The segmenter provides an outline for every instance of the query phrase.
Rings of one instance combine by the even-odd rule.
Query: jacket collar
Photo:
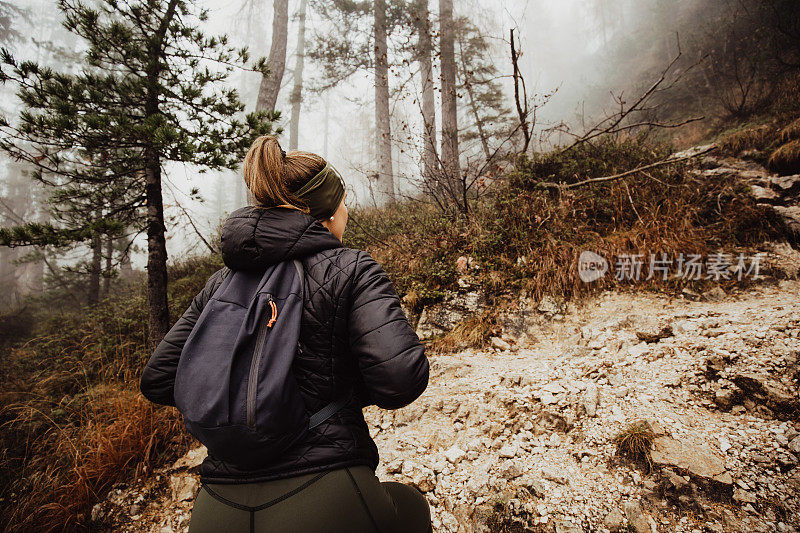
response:
[[[226,219],[221,230],[222,256],[225,265],[232,270],[251,270],[262,269],[285,260],[303,257],[326,249],[342,247],[342,243],[326,228],[318,221],[309,215],[298,210],[280,207],[266,209],[250,206],[246,206],[235,211]]]

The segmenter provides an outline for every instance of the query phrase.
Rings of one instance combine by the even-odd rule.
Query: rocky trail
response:
[[[430,387],[414,404],[397,411],[365,410],[381,455],[378,477],[411,483],[424,492],[431,505],[435,531],[542,531],[564,533],[599,531],[690,532],[797,531],[800,526],[800,402],[798,398],[800,343],[800,281],[783,280],[728,294],[713,291],[705,298],[677,298],[651,293],[606,293],[580,306],[550,309],[521,300],[505,319],[510,325],[488,351],[467,350],[432,357]],[[135,532],[186,531],[193,500],[199,486],[196,471],[205,451],[198,449],[144,481],[118,486],[91,513],[96,527]],[[648,452],[637,460],[619,454],[614,438],[620,435],[645,435]]]

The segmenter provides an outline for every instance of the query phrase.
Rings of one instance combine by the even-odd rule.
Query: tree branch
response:
[[[574,189],[589,184],[611,181],[655,168],[692,159],[715,150],[719,147],[714,145],[701,151],[678,158],[671,158],[636,168],[620,173],[612,175],[587,179],[582,181],[569,184],[550,182],[540,182],[535,186],[539,188],[546,188],[564,190]]]

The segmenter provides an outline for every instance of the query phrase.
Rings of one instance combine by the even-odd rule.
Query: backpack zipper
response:
[[[248,381],[246,412],[247,422],[248,426],[255,428],[255,410],[257,386],[257,378],[264,345],[268,329],[272,328],[277,318],[277,308],[272,295],[267,293],[267,298],[271,311],[271,316],[269,320],[261,323],[255,349],[251,363]]]

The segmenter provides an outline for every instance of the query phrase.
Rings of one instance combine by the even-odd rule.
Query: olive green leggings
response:
[[[388,482],[381,483],[368,466],[356,466],[320,473],[267,482],[229,485],[225,484],[204,484],[195,501],[188,533],[254,533],[258,532],[327,533],[347,532],[352,533],[427,533],[432,531],[429,506],[425,498],[417,489],[400,483]]]

